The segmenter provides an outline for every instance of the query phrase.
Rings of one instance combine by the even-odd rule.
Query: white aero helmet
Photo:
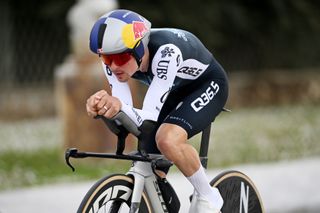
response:
[[[106,55],[122,53],[127,52],[131,52],[137,61],[138,65],[140,65],[144,52],[145,47],[148,45],[151,26],[151,23],[146,19],[140,15],[134,12],[127,10],[119,9],[107,13],[99,18],[94,25],[91,31],[90,36],[90,47],[91,51],[97,54],[101,54]]]

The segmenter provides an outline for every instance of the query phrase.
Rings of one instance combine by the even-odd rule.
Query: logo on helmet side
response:
[[[134,39],[135,40],[143,38],[147,31],[147,29],[144,23],[145,22],[142,22],[134,21],[132,25],[133,25]]]
[[[122,36],[123,41],[126,47],[131,48],[132,48],[144,37],[148,30],[144,22],[137,21],[133,21],[132,24],[128,24],[123,27]]]

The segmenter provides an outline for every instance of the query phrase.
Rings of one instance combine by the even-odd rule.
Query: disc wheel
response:
[[[120,212],[122,213],[126,213],[130,211],[132,192],[133,191],[134,181],[132,177],[121,174],[117,174],[102,178],[102,179],[92,186],[83,199],[78,209],[77,213],[116,213]],[[139,213],[151,213],[151,206],[149,201],[144,191],[141,198]]]
[[[224,212],[254,213],[265,213],[262,201],[257,189],[254,184],[249,177],[242,173],[238,171],[227,171],[220,174],[211,181],[210,185],[218,188],[224,200],[224,203],[221,211]]]

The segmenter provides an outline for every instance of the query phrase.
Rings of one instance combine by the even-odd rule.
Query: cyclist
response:
[[[224,202],[217,188],[212,188],[201,164],[196,150],[186,141],[191,137],[200,132],[213,121],[221,111],[226,102],[228,94],[228,80],[222,67],[196,36],[189,32],[179,29],[167,28],[151,29],[151,23],[139,14],[128,10],[114,10],[100,17],[93,26],[90,36],[90,49],[101,58],[104,71],[111,88],[111,94],[103,90],[97,92],[88,98],[86,106],[88,115],[92,117],[100,114],[110,119],[121,110],[129,116],[140,127],[144,120],[157,121],[157,127],[153,137],[154,143],[149,143],[146,151],[150,153],[161,153],[175,164],[195,188],[195,193],[189,212],[219,212]],[[131,78],[138,79],[149,86],[145,96],[142,109],[133,108],[131,93],[127,81]],[[163,171],[162,176],[166,175],[167,171]]]

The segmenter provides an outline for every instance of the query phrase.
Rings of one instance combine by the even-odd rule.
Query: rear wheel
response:
[[[119,212],[126,213],[130,211],[132,193],[133,189],[134,182],[132,177],[120,174],[121,175],[113,175],[105,177],[100,180],[94,185],[91,188],[87,193],[81,203],[77,213],[108,213],[110,212],[115,213]],[[149,201],[144,191],[140,203],[139,213],[151,213],[151,206]]]
[[[236,171],[227,171],[220,174],[211,181],[210,185],[218,188],[224,200],[224,204],[221,210],[223,212],[230,212],[249,213],[247,212],[263,213],[265,212],[261,198],[253,182],[244,174],[240,172]]]

